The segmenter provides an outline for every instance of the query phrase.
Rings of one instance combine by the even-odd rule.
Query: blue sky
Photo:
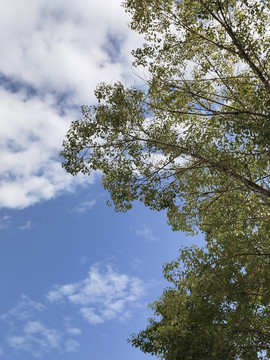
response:
[[[146,305],[158,297],[166,285],[162,278],[162,264],[176,257],[180,247],[200,242],[200,238],[187,238],[184,234],[172,232],[166,223],[166,214],[152,212],[138,203],[126,214],[116,213],[105,205],[109,195],[101,187],[99,175],[71,177],[62,170],[58,155],[65,133],[72,121],[80,116],[80,104],[94,104],[93,90],[99,82],[104,81],[111,83],[119,80],[128,85],[135,84],[140,81],[132,72],[130,50],[142,44],[142,39],[127,28],[128,18],[117,0],[24,0],[12,0],[1,4],[0,18],[0,150],[1,154],[0,171],[0,281],[1,288],[0,307],[0,359],[25,360],[35,359],[118,360],[148,359],[149,357],[132,348],[126,341],[130,334],[144,328],[151,313]]]

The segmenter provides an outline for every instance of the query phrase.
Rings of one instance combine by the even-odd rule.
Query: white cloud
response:
[[[82,334],[82,330],[78,328],[74,328],[68,327],[66,331],[68,334],[73,335],[75,336],[80,335]]]
[[[32,229],[32,223],[29,219],[24,225],[20,226],[19,227],[20,230],[26,231]]]
[[[95,206],[96,202],[96,200],[88,200],[90,201],[86,201],[82,202],[76,207],[74,209],[75,212],[82,213],[88,210],[94,209],[92,208]]]
[[[31,321],[26,323],[21,335],[17,336],[8,336],[7,339],[8,345],[12,348],[18,350],[24,350],[30,352],[33,356],[38,358],[52,350],[59,349],[61,340],[61,333],[53,328],[49,328],[45,326],[39,321]]]
[[[24,329],[24,333],[31,338],[35,335],[38,334],[44,339],[47,347],[52,348],[58,348],[59,346],[59,342],[61,338],[60,334],[57,330],[53,329],[47,328],[39,321],[32,321],[27,323]]]
[[[110,0],[90,1],[86,2],[82,0],[67,2],[63,0],[49,1],[38,0],[34,2],[27,0],[22,8],[20,0],[15,0],[4,5],[1,14],[0,28],[1,32],[0,43],[2,73],[27,83],[37,89],[44,88],[50,88],[61,93],[66,93],[67,89],[74,92],[77,99],[88,101],[89,91],[102,79],[111,81],[113,77],[118,80],[124,70],[124,66],[130,67],[130,63],[125,65],[125,57],[129,55],[131,49],[138,41],[137,36],[127,29],[128,16],[120,6],[121,0]],[[121,40],[121,45],[117,47],[118,56],[111,62],[110,48],[113,44],[113,39]]]
[[[58,288],[56,285],[57,290],[51,290],[47,296],[47,298],[50,302],[54,302],[58,300],[62,300],[65,297],[71,295],[75,292],[76,288],[76,285],[74,284],[70,284],[66,285],[60,286]]]
[[[144,229],[137,229],[136,232],[137,235],[140,236],[144,237],[146,240],[151,241],[156,241],[159,239],[155,237],[152,230],[147,226],[146,225],[142,228]]]
[[[73,339],[68,339],[65,343],[65,351],[68,352],[75,352],[79,350],[80,346],[80,344],[76,341]]]
[[[5,314],[0,315],[0,320],[5,321],[1,325],[6,325],[8,330],[4,332],[8,334],[5,339],[8,346],[12,349],[17,351],[25,351],[35,358],[40,358],[50,353],[55,352],[62,353],[63,351],[70,352],[78,351],[80,344],[76,341],[70,338],[72,337],[82,335],[81,329],[70,326],[71,320],[70,318],[64,318],[64,322],[63,324],[60,317],[56,329],[55,327],[45,325],[39,318],[43,310],[51,311],[51,307],[46,309],[42,304],[31,300],[23,294],[22,296],[22,300],[13,308]],[[2,348],[0,346],[0,357],[3,352]],[[46,316],[47,320],[50,316]]]
[[[22,3],[20,0],[8,1],[1,7],[0,20],[0,68],[1,80],[0,95],[1,99],[0,118],[0,154],[1,158],[0,171],[3,176],[0,181],[0,207],[21,208],[52,198],[64,191],[72,191],[76,185],[87,182],[81,177],[75,179],[66,174],[59,163],[58,155],[64,135],[71,121],[77,118],[79,105],[94,102],[93,90],[100,81],[113,82],[131,77],[130,64],[130,50],[141,42],[140,37],[128,30],[127,25],[128,17],[120,6],[121,0],[112,0],[88,1],[80,0],[67,2],[63,0],[27,0]]]
[[[0,347],[0,356],[3,356],[4,354],[4,352],[1,346]]]
[[[29,351],[31,350],[31,346],[27,338],[23,336],[11,336],[7,338],[7,343],[8,341],[9,346],[17,350],[25,350]]]
[[[131,306],[137,306],[144,292],[144,287],[142,281],[135,277],[131,277],[125,274],[121,274],[114,270],[110,265],[103,269],[98,266],[92,266],[90,270],[87,278],[79,282],[71,284],[54,286],[56,287],[48,293],[47,297],[50,302],[61,301],[63,302],[68,301],[77,306],[80,314],[91,324],[96,324],[116,318],[123,319],[129,316]]]
[[[68,284],[56,286],[46,295],[48,301],[46,308],[42,303],[34,301],[23,295],[17,305],[12,308],[4,314],[0,314],[1,330],[4,329],[3,334],[6,334],[5,339],[6,344],[5,353],[10,354],[23,351],[28,352],[30,356],[37,358],[46,358],[52,353],[75,352],[79,350],[80,346],[78,339],[83,333],[79,327],[73,325],[73,316],[65,317],[64,313],[70,303],[80,317],[81,321],[85,321],[92,325],[101,324],[114,319],[121,321],[128,319],[132,314],[132,310],[136,307],[141,306],[141,301],[144,294],[144,285],[140,279],[117,271],[110,266],[103,266],[96,264],[90,268],[88,275],[85,279],[77,282]],[[54,311],[59,314],[59,318],[51,317],[50,313],[54,315]],[[3,351],[0,345],[0,357]]]
[[[143,266],[144,262],[141,260],[137,258],[134,258],[131,263],[131,266],[136,269],[141,268]]]
[[[0,152],[1,156],[0,171],[4,175],[0,181],[0,207],[21,208],[31,205],[39,201],[49,199],[55,196],[63,190],[72,190],[76,184],[81,184],[91,179],[80,177],[74,178],[70,175],[66,174],[59,162],[58,154],[64,134],[67,129],[67,118],[62,118],[54,108],[51,99],[46,99],[32,98],[25,101],[22,93],[12,94],[0,88],[0,97],[4,100],[0,110]]]
[[[2,314],[0,314],[0,320],[6,321],[9,322],[13,322],[14,320],[18,320],[22,321],[27,320],[32,318],[36,312],[40,312],[45,310],[45,306],[42,303],[33,301],[23,294],[21,296],[21,301],[14,307],[6,313]]]
[[[96,324],[103,323],[104,321],[104,319],[100,316],[95,313],[95,308],[91,307],[82,307],[80,310],[81,315],[82,313],[83,318],[87,320],[90,324]]]
[[[4,216],[0,216],[0,230],[2,230],[8,228],[10,223],[10,216],[8,215],[2,215]]]

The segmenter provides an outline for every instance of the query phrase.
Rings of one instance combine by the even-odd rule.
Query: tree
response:
[[[126,9],[133,14],[132,28],[144,33],[148,42],[143,48],[135,51],[135,65],[144,65],[150,74],[147,91],[131,88],[125,89],[122,84],[109,85],[101,84],[96,90],[98,106],[82,106],[83,120],[74,122],[69,130],[62,154],[65,158],[64,168],[72,174],[100,169],[103,173],[103,184],[109,191],[116,210],[128,210],[133,200],[138,199],[155,210],[167,209],[170,223],[175,230],[191,231],[198,225],[203,232],[213,228],[213,218],[220,218],[219,209],[225,222],[242,217],[256,227],[264,219],[269,220],[269,141],[270,131],[269,112],[270,106],[269,57],[270,41],[269,34],[269,3],[262,1],[132,1],[124,2]]]
[[[173,287],[166,289],[163,294],[152,306],[159,320],[150,319],[146,330],[142,331],[137,335],[133,335],[129,341],[136,347],[140,347],[142,351],[156,355],[167,360],[182,360],[193,359],[210,360],[217,359],[221,360],[240,359],[250,360],[270,358],[270,325],[269,321],[270,279],[269,266],[267,274],[261,272],[261,266],[265,269],[265,254],[237,253],[222,254],[213,248],[211,252],[196,248],[191,249],[183,249],[179,258],[164,267],[164,275],[167,280],[173,283]],[[178,267],[183,263],[186,265],[184,270]]]
[[[248,275],[244,272],[259,262],[259,275],[252,277],[259,294],[267,292],[262,284],[268,284],[269,273],[270,233],[270,151],[269,147],[270,129],[270,2],[262,0],[125,0],[124,5],[132,17],[131,28],[145,35],[146,42],[143,48],[134,51],[134,66],[143,66],[148,75],[145,88],[125,88],[120,82],[113,85],[100,84],[96,90],[97,106],[82,106],[83,119],[73,122],[63,145],[64,169],[73,174],[102,170],[103,185],[109,192],[116,211],[126,211],[131,208],[134,200],[139,200],[152,209],[167,211],[168,221],[173,230],[181,230],[191,234],[199,230],[205,234],[207,244],[206,256],[218,257],[223,265],[224,254],[231,254],[230,267],[238,266],[237,261],[245,258],[245,264],[237,270],[236,285],[240,288],[249,289]],[[237,310],[245,303],[249,311],[241,313],[244,326],[230,328],[233,302],[225,303],[235,287],[229,285],[233,278],[222,267],[213,281],[209,282],[206,298],[210,296],[213,301],[203,300],[201,309],[199,288],[182,292],[174,290],[166,291],[158,304],[157,312],[164,319],[159,322],[151,322],[155,331],[146,330],[144,341],[134,340],[133,344],[140,346],[144,352],[153,349],[167,360],[176,359],[196,359],[191,350],[192,345],[185,336],[177,349],[181,352],[170,352],[168,346],[176,334],[167,328],[168,322],[165,313],[160,310],[163,305],[174,315],[175,302],[195,300],[196,321],[201,324],[204,333],[210,334],[209,349],[216,343],[216,353],[211,355],[213,359],[232,358],[251,359],[256,350],[258,357],[264,343],[269,340],[269,328],[264,332],[253,324],[253,320],[270,318],[266,310],[261,314],[260,296],[252,296],[245,290],[237,300]],[[220,333],[225,334],[232,353],[223,352],[224,347],[215,335],[217,320]],[[184,329],[189,328],[189,313],[187,309],[176,318]],[[210,312],[208,306],[222,318],[211,317],[206,325],[204,314]],[[219,280],[224,285],[222,297],[214,299]],[[264,299],[265,310],[270,300],[268,294]],[[192,342],[196,341],[195,332],[191,332]],[[239,335],[232,341],[236,330]],[[255,340],[250,342],[252,332]],[[200,353],[202,344],[196,348]],[[208,273],[214,270],[210,265]]]

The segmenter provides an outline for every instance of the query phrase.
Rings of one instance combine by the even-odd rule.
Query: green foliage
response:
[[[152,306],[159,320],[150,319],[147,328],[129,340],[133,346],[140,347],[142,351],[170,360],[191,360],[196,359],[207,360],[218,359],[222,360],[237,359],[253,360],[258,359],[268,359],[270,355],[270,325],[269,321],[270,279],[269,254],[258,253],[239,253],[235,252],[222,253],[213,249],[205,251],[197,248],[183,249],[179,258],[164,267],[164,274],[166,279],[173,283],[173,287],[167,288],[159,299]],[[185,268],[181,271],[180,264],[185,263]]]
[[[173,230],[181,230],[191,234],[200,231],[204,233],[207,241],[207,252],[193,251],[181,253],[186,271],[182,276],[186,282],[177,282],[174,289],[166,290],[154,307],[161,321],[150,320],[149,328],[133,338],[132,343],[146,352],[158,354],[167,360],[192,359],[258,359],[262,350],[269,351],[269,333],[269,297],[270,211],[270,151],[269,147],[270,131],[270,1],[253,0],[127,0],[123,4],[132,17],[131,28],[145,35],[146,42],[142,48],[134,51],[134,66],[144,66],[149,74],[146,90],[124,87],[120,82],[113,85],[100,84],[96,90],[97,106],[82,106],[83,119],[72,123],[63,146],[64,168],[73,175],[100,170],[104,187],[108,190],[116,211],[128,211],[132,206],[133,201],[138,200],[155,211],[166,210],[169,223]]]
[[[174,230],[194,231],[196,226],[205,232],[207,227],[205,219],[220,218],[220,209],[225,208],[223,215],[225,221],[244,216],[246,222],[253,216],[252,226],[259,226],[255,220],[269,217],[269,141],[270,133],[269,110],[270,106],[268,73],[270,64],[268,54],[270,46],[267,34],[269,10],[267,2],[253,1],[251,7],[247,1],[132,1],[124,4],[133,17],[132,28],[144,32],[148,41],[144,48],[135,51],[135,65],[145,64],[150,75],[147,92],[132,88],[127,89],[121,84],[110,85],[102,84],[95,90],[99,106],[83,107],[83,120],[74,122],[68,134],[62,154],[65,158],[64,167],[73,174],[80,172],[88,173],[94,170],[102,170],[104,187],[108,189],[116,210],[124,211],[131,208],[133,200],[138,199],[154,210],[167,209],[169,222]]]

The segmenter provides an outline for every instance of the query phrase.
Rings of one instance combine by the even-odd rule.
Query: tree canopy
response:
[[[165,278],[174,285],[165,290],[163,294],[152,306],[159,319],[149,319],[149,324],[146,329],[137,335],[133,335],[130,341],[135,347],[140,347],[142,351],[156,355],[167,360],[185,360],[192,359],[211,360],[218,359],[223,360],[238,359],[253,360],[270,358],[270,324],[269,320],[270,312],[269,303],[270,297],[269,254],[239,253],[232,251],[228,253],[221,253],[219,248],[207,252],[197,248],[183,249],[179,258],[164,267]],[[185,266],[183,271],[180,267],[184,262]],[[268,271],[264,264],[268,262]]]
[[[208,246],[204,252],[190,250],[182,259],[186,267],[193,265],[183,276],[190,283],[189,276],[197,279],[191,288],[178,281],[173,288],[166,290],[154,307],[161,318],[160,323],[152,320],[146,331],[133,338],[133,343],[144,351],[157,354],[166,359],[255,359],[269,349],[269,327],[268,290],[269,283],[270,225],[270,148],[270,1],[255,0],[126,0],[123,5],[132,17],[131,28],[145,35],[145,46],[134,51],[134,66],[144,68],[146,86],[141,88],[127,87],[120,83],[110,85],[102,83],[96,88],[97,106],[82,106],[83,119],[73,122],[63,144],[64,168],[73,175],[101,170],[103,186],[108,190],[116,211],[126,211],[131,208],[134,200],[139,200],[153,210],[167,210],[168,222],[174,230],[181,230],[191,234],[197,231],[204,232]],[[202,344],[194,334],[200,327],[204,335]],[[203,350],[203,341],[205,348],[204,357],[196,357]],[[177,339],[177,346],[171,341]],[[206,266],[208,271],[201,271]]]

